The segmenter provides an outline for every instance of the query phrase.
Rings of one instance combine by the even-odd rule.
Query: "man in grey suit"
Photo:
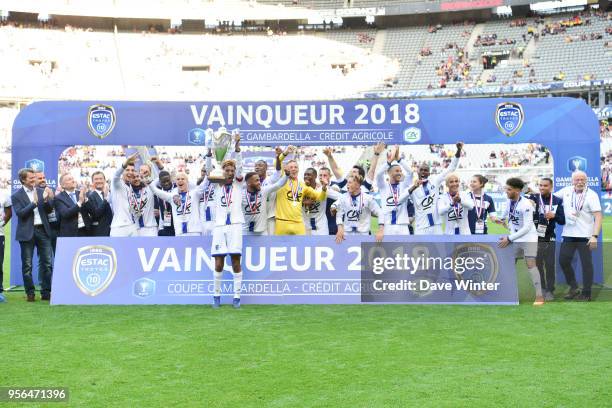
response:
[[[16,239],[20,244],[23,280],[28,302],[35,302],[35,288],[32,276],[32,263],[34,248],[36,247],[39,260],[38,269],[41,296],[42,300],[50,300],[51,292],[52,268],[52,248],[51,241],[52,233],[47,216],[53,209],[52,200],[52,193],[49,188],[43,189],[36,187],[36,175],[32,169],[26,168],[19,171],[19,179],[23,187],[17,190],[11,197],[13,208],[18,220],[16,232]]]

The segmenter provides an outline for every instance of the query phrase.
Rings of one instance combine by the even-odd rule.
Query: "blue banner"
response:
[[[116,238],[60,238],[54,268],[52,304],[210,304],[213,291],[212,270],[215,261],[210,255],[211,237]],[[243,269],[242,303],[273,304],[352,304],[362,302],[362,243],[373,242],[373,237],[350,237],[342,244],[336,244],[333,237],[321,237],[295,236],[288,242],[286,237],[245,237],[242,265]],[[477,246],[485,249],[496,261],[489,261],[479,276],[495,288],[484,292],[472,290],[468,287],[444,291],[423,290],[421,282],[418,290],[400,303],[453,303],[518,304],[518,298],[513,250],[497,248],[497,238],[492,236],[465,237],[443,236],[432,237],[394,236],[393,241],[418,243],[420,249],[442,258],[457,257],[456,246],[449,246],[448,242],[467,243],[470,248]],[[448,274],[424,268],[410,277],[416,281],[427,280],[431,286],[449,283]],[[233,291],[231,268],[226,264],[222,290],[225,301],[231,302]]]
[[[58,180],[57,159],[65,149],[77,145],[118,145],[145,146],[186,145],[204,151],[202,133],[208,128],[216,129],[221,126],[241,129],[243,145],[265,146],[308,145],[366,145],[383,141],[389,144],[450,144],[461,140],[467,144],[522,143],[537,143],[547,146],[553,158],[556,190],[571,183],[571,173],[575,169],[585,170],[589,176],[589,187],[600,190],[599,124],[592,110],[582,99],[564,98],[534,98],[500,99],[473,98],[444,100],[364,100],[342,101],[258,102],[209,102],[58,101],[33,103],[21,111],[13,125],[12,157],[13,191],[21,187],[16,176],[20,168],[33,165],[44,169],[49,180]],[[11,251],[11,271],[21,271],[19,245],[13,245]],[[11,285],[22,285],[21,273],[11,273]],[[601,266],[601,260],[596,260],[596,265]]]

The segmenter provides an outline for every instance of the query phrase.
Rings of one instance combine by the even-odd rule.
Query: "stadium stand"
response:
[[[13,27],[9,25],[0,29],[0,43],[10,44],[0,50],[0,59],[8,62],[6,80],[0,86],[0,95],[22,95],[31,97],[76,98],[136,98],[166,99],[197,98],[204,93],[214,99],[257,99],[264,95],[269,99],[288,99],[287,90],[301,99],[312,99],[348,97],[358,91],[373,88],[392,72],[393,66],[388,59],[359,48],[320,37],[296,35],[284,36],[256,36],[176,35],[141,33],[117,33],[90,32],[67,27],[63,30],[45,30]]]
[[[58,27],[49,22],[27,23],[4,19],[0,24],[0,59],[4,62],[0,98],[107,99],[201,99],[202,95],[214,100],[238,99],[243,100],[332,99],[352,97],[368,90],[420,90],[436,88],[468,88],[485,84],[495,85],[541,83],[557,80],[580,80],[612,77],[612,14],[593,10],[540,17],[489,20],[387,28],[330,29],[286,35],[282,30],[250,33],[169,35],[153,29],[139,32],[108,32],[70,26]],[[524,165],[542,169],[549,168],[551,159],[540,146],[530,146],[501,150],[497,147],[482,145],[462,163],[460,170],[494,169],[501,174]],[[76,149],[61,156],[66,170],[84,167],[75,177],[85,180],[95,168],[111,175],[122,153],[112,149],[104,152]],[[337,0],[263,0],[258,3],[313,8],[365,7],[398,4],[403,1]],[[0,107],[0,185],[10,183],[10,126],[18,110]],[[198,176],[203,159],[169,147],[161,147],[161,153],[171,169],[183,168]],[[437,168],[445,164],[444,149],[416,145],[409,153]],[[612,164],[612,145],[609,127],[602,125],[602,165],[610,175]],[[356,161],[368,163],[372,156],[362,148],[348,152],[337,157],[342,167],[347,169]],[[322,162],[321,151],[308,149],[300,153],[301,169]]]
[[[7,22],[0,30],[0,42],[9,45],[0,49],[0,59],[11,62],[5,66],[7,78],[0,86],[0,95],[20,94],[35,97],[87,97],[86,92],[97,97],[139,97],[154,98],[162,93],[168,98],[184,98],[205,93],[215,98],[228,99],[232,93],[245,100],[244,90],[248,88],[255,98],[267,93],[270,99],[287,99],[292,97],[282,93],[290,88],[293,95],[303,95],[303,99],[347,97],[368,90],[413,90],[437,88],[465,88],[490,83],[502,85],[552,82],[556,80],[592,80],[612,77],[612,50],[604,46],[612,39],[611,13],[583,12],[578,14],[564,14],[541,18],[487,21],[483,23],[465,22],[455,24],[399,28],[350,30],[328,30],[322,33],[291,35],[181,35],[92,32],[67,26],[63,30],[19,29]],[[226,81],[229,86],[218,87],[219,80]],[[27,80],[16,81],[16,72]],[[90,79],[104,77],[104,82]]]

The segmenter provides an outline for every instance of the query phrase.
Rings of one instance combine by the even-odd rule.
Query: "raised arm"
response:
[[[314,190],[313,188],[306,186],[304,189],[304,196],[309,197],[315,200],[316,201],[323,201],[327,196],[327,187],[325,184],[323,187],[324,189],[320,191]]]
[[[337,180],[342,180],[343,176],[342,172],[335,159],[333,156],[332,149],[331,147],[325,147],[327,148],[323,149],[323,153],[327,156],[329,163],[330,168],[332,171]]]
[[[327,191],[327,198],[334,200],[338,200],[341,196],[342,194],[332,188],[328,188]]]
[[[457,142],[456,145],[457,149],[455,155],[451,161],[450,165],[445,169],[437,176],[436,185],[439,185],[440,181],[445,179],[448,174],[456,170],[458,166],[461,154],[463,147],[463,142]]]
[[[124,170],[126,169],[128,165],[134,165],[135,162],[139,154],[136,152],[128,157],[121,167],[117,170],[113,176],[111,184],[114,189],[119,189],[123,187],[123,182],[121,178]]]
[[[413,173],[411,168],[405,159],[400,159],[398,162],[399,164],[402,168],[404,172],[404,179],[401,184],[401,187],[404,188],[410,187],[412,183],[413,177]]]
[[[270,177],[270,183],[273,184],[277,182],[281,177],[283,174],[281,170],[282,170],[282,158],[284,158],[282,151],[281,152],[279,147],[277,153],[275,160],[274,159],[275,170]]]
[[[243,160],[241,152],[240,143],[241,138],[240,137],[240,133],[236,133],[234,136],[235,144],[235,153],[236,167],[235,178],[239,180],[243,178]]]
[[[157,183],[159,182],[159,179],[157,178],[149,185],[154,194],[161,199],[169,203],[173,203],[173,195],[171,192],[167,192],[162,190],[157,187]]]
[[[151,168],[152,175],[152,179],[158,179],[159,175],[159,172],[164,169],[164,166],[159,157],[155,156],[151,158],[151,162],[154,164]]]
[[[212,159],[212,149],[209,148],[207,153],[205,157],[205,168],[206,174],[211,174],[209,173],[213,170]]]
[[[380,157],[380,156],[385,149],[386,147],[384,143],[380,142],[378,144],[374,146],[373,150],[374,152],[374,156],[367,174],[366,179],[373,180],[375,180],[376,176],[376,168],[377,168]]]
[[[271,193],[278,190],[279,189],[286,184],[287,181],[287,177],[288,176],[284,175],[281,177],[272,184],[270,184],[262,188],[262,195],[265,197]]]

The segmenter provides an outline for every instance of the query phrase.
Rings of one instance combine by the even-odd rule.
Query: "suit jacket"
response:
[[[107,200],[102,200],[97,192],[93,191],[88,193],[87,192],[88,201],[83,206],[85,209],[91,222],[91,229],[90,231],[92,236],[110,236],[110,226],[112,222],[113,215],[111,207]]]
[[[23,188],[19,188],[11,197],[13,210],[14,214],[17,216],[18,222],[15,236],[17,241],[23,242],[32,240],[34,232],[34,209],[38,208],[43,227],[48,236],[52,236],[51,228],[49,224],[47,214],[53,210],[52,200],[44,202],[43,195],[44,190],[39,188],[35,188],[35,192],[38,197],[38,204],[32,203]]]
[[[66,191],[63,191],[55,197],[54,203],[56,211],[59,217],[59,237],[74,237],[78,236],[78,214],[81,214],[86,229],[89,231],[91,224],[90,218],[84,208],[77,205]],[[75,190],[76,197],[78,198],[80,192]]]

